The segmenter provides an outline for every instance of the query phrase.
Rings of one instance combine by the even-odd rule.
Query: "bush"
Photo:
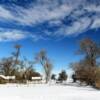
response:
[[[26,83],[24,73],[24,71],[19,71],[21,72],[16,72],[16,76],[15,74],[16,78],[16,83]]]
[[[25,69],[27,70],[23,71],[16,72],[16,76],[15,74],[16,78],[16,82],[19,83],[27,83],[27,81],[32,81],[32,77],[41,77],[40,73],[36,72],[31,69]]]
[[[81,83],[84,82],[88,85],[94,85],[95,81],[95,69],[91,67],[84,67],[82,68],[78,70],[77,70],[76,75],[77,81],[78,79]]]
[[[74,81],[79,80],[82,84],[84,82],[88,85],[92,85],[92,87],[95,83],[95,73],[96,67],[92,67],[87,64],[85,63],[87,62],[82,61],[81,62],[74,64],[73,65],[73,69],[74,67],[75,74],[73,78],[75,78]]]
[[[99,89],[100,89],[100,68],[97,68],[96,70],[96,74],[95,83],[95,87]]]

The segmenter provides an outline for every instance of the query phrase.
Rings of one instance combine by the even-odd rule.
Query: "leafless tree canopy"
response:
[[[36,58],[37,62],[38,62],[42,65],[45,72],[46,83],[49,81],[51,73],[52,67],[52,65],[50,61],[47,57],[46,52],[45,50],[41,50],[36,56]]]
[[[80,47],[79,54],[83,54],[84,56],[84,58],[78,62],[76,63],[71,64],[71,66],[73,69],[75,73],[74,77],[72,78],[74,78],[81,81],[81,82],[85,82],[89,85],[94,85],[96,81],[96,77],[98,76],[97,73],[98,68],[97,59],[100,58],[100,46],[90,39],[82,39],[84,40],[80,41]]]

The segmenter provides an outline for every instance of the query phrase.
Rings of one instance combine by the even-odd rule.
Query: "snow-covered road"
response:
[[[89,87],[80,87],[76,86],[64,85],[46,85],[42,84],[42,85],[37,84],[39,85],[34,84],[26,85],[16,85],[9,84],[7,85],[0,85],[0,100],[100,100],[100,91]]]

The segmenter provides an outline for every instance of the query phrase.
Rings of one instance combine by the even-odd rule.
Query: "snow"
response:
[[[79,86],[75,84],[70,83],[68,84],[63,85],[59,84],[58,85],[52,84],[29,84],[25,85],[19,84],[10,84],[0,85],[0,100],[100,100],[100,91],[92,88],[93,87],[85,86]]]

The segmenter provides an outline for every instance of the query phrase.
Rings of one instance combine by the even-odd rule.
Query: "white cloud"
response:
[[[99,28],[100,26],[100,18],[96,18],[96,19],[91,27],[92,28]]]
[[[76,33],[78,34],[84,32],[82,31],[86,31],[90,24],[92,20],[86,17],[85,17],[81,19],[80,19],[77,21],[73,22],[73,23],[70,27],[64,28],[66,29],[65,34],[68,35],[72,35]]]
[[[0,7],[0,18],[7,19],[12,19],[13,17],[10,11],[6,9],[1,6]]]
[[[42,35],[38,35],[38,37],[36,34],[32,34],[32,33],[21,30],[19,30],[21,31],[17,30],[13,29],[15,30],[11,29],[10,30],[8,29],[6,30],[2,28],[0,28],[0,42],[4,42],[8,41],[6,42],[11,41],[16,41],[28,38],[32,40],[33,41],[37,41],[41,39],[45,39]]]
[[[15,8],[11,8],[16,10],[16,15],[9,10],[5,8],[2,6],[0,6],[0,18],[2,18],[12,20],[17,22],[21,24],[30,25],[39,23],[50,20],[54,19],[58,19],[62,18],[67,14],[69,13],[72,8],[73,7],[69,7],[69,6],[64,4],[51,10],[50,11],[49,5],[44,5],[44,6],[40,4],[41,5],[34,6],[33,8],[33,6],[27,9],[23,8],[24,7],[15,6]]]
[[[90,3],[86,0],[82,1],[84,0],[64,0],[60,1],[61,3],[57,2],[60,0],[37,0],[37,3],[35,4],[30,4],[32,5],[28,8],[22,8],[24,7],[13,5],[15,6],[9,7],[15,11],[16,12],[13,12],[9,10],[3,6],[0,6],[0,20],[6,20],[18,22],[16,23],[22,25],[34,26],[38,24],[42,23],[46,21],[48,21],[50,26],[59,26],[59,29],[53,33],[45,29],[41,31],[43,32],[44,30],[44,34],[50,36],[61,36],[76,35],[83,32],[84,31],[94,28],[100,28],[100,5],[97,6],[95,3]],[[63,24],[62,19],[63,21],[66,16],[69,17],[64,21],[68,21],[69,18],[73,21],[68,25]],[[39,36],[35,34],[36,35],[32,35],[33,39],[36,40],[43,38],[43,36]],[[93,16],[92,14],[93,12]],[[45,32],[47,31],[47,33]],[[38,37],[40,38],[37,38]]]
[[[45,38],[41,35],[30,34],[30,37],[32,41],[45,40]],[[29,34],[28,33],[28,35],[29,35]]]
[[[14,41],[26,38],[26,36],[19,31],[15,30],[12,31],[0,32],[0,42],[5,41]]]

